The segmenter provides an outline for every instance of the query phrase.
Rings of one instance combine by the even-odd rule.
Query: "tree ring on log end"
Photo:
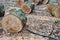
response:
[[[5,15],[2,20],[2,26],[4,31],[5,29],[5,32],[18,32],[22,30],[23,26],[22,22],[17,16],[10,14],[6,15]]]

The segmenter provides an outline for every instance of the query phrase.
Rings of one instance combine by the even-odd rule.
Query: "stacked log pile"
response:
[[[46,7],[47,8],[48,5],[47,3],[48,3],[47,1],[49,0],[46,1],[46,0],[42,3],[42,5],[41,4],[40,5],[37,5],[37,3],[36,4],[34,3],[33,2],[35,2],[36,0],[32,2],[30,1],[30,2],[28,0],[24,1],[24,0],[22,0],[22,4],[20,4],[20,1],[18,0],[18,4],[20,6],[20,8],[19,7],[13,7],[9,9],[8,12],[7,12],[8,14],[5,15],[1,21],[0,24],[2,24],[2,26],[1,27],[2,29],[1,29],[2,31],[1,31],[1,34],[0,34],[1,36],[0,36],[0,40],[60,40],[60,18],[54,16],[54,17],[50,14],[50,12],[48,12],[49,10],[47,11]],[[39,0],[38,0],[39,1]],[[46,5],[45,4],[46,4]],[[60,7],[60,6],[59,6]],[[21,8],[21,9],[20,9]],[[60,9],[59,9],[60,10]]]

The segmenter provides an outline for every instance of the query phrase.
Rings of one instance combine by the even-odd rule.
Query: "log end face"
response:
[[[22,21],[17,17],[13,15],[9,14],[5,16],[4,17],[2,20],[2,26],[4,31],[5,29],[5,32],[18,32],[22,30],[23,26]]]
[[[28,15],[31,11],[30,5],[29,7],[27,4],[23,4],[21,7],[23,12],[28,13]]]
[[[56,8],[54,12],[56,17],[58,17],[59,19],[60,15],[60,7]]]

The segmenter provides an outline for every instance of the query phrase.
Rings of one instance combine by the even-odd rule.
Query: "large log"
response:
[[[9,13],[19,17],[22,21],[25,26],[25,24],[27,19],[24,12],[22,11],[23,10],[17,7],[12,7],[9,9]]]
[[[2,26],[4,31],[7,32],[18,32],[22,30],[23,25],[21,20],[17,17],[13,15],[10,14],[5,16],[4,17],[2,21]]]
[[[9,10],[9,14],[5,15],[2,20],[2,26],[4,31],[5,29],[5,32],[17,32],[21,31],[26,22],[25,12],[24,14],[21,10],[22,9],[14,8],[13,6],[13,8]]]
[[[29,15],[27,17],[27,24],[26,22],[27,26],[27,30],[35,34],[43,36],[47,36],[51,35],[51,34],[53,31],[54,25],[53,27],[54,23],[55,23],[59,21],[60,21],[60,19],[52,17],[42,16]]]

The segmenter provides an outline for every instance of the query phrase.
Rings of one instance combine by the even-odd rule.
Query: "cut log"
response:
[[[5,32],[17,32],[21,31],[26,22],[25,12],[24,14],[21,10],[22,9],[14,8],[9,10],[9,14],[5,15],[2,20],[2,25],[4,31],[5,29]]]
[[[4,31],[7,32],[18,32],[22,30],[23,26],[22,21],[17,17],[13,15],[9,14],[5,16],[4,17],[2,21],[2,26]]]
[[[31,13],[33,10],[35,6],[35,4],[29,1],[26,1],[28,2],[24,2],[26,3],[22,5],[21,8],[24,13]]]
[[[56,20],[59,20],[60,21],[58,18],[51,17],[43,16],[38,16],[32,15],[28,15],[27,18],[27,24],[26,22],[27,26],[27,30],[34,33],[45,36],[49,36],[53,30],[53,24],[58,21]]]
[[[21,7],[21,5],[22,5],[27,1],[29,0],[17,0],[17,4]]]
[[[52,3],[48,5],[47,8],[48,11],[51,15],[59,18],[60,16],[59,12],[60,14],[60,7],[59,3]]]
[[[60,18],[60,7],[56,8],[54,12],[56,17]]]
[[[28,13],[32,12],[31,11],[30,5],[29,7],[27,4],[23,4],[21,8],[22,8],[23,12]]]
[[[17,3],[20,7],[23,3],[24,5],[24,0],[17,0]]]
[[[22,21],[25,26],[26,22],[27,19],[24,12],[19,8],[17,7],[12,7],[9,9],[9,13],[19,17]]]
[[[47,7],[47,11],[53,16],[54,16],[54,10],[58,7],[58,3],[50,3]]]
[[[49,2],[49,0],[43,0],[42,4],[48,4]]]
[[[51,12],[52,5],[53,7],[54,5],[55,4],[51,3],[49,5],[48,3],[47,10],[49,12]]]

